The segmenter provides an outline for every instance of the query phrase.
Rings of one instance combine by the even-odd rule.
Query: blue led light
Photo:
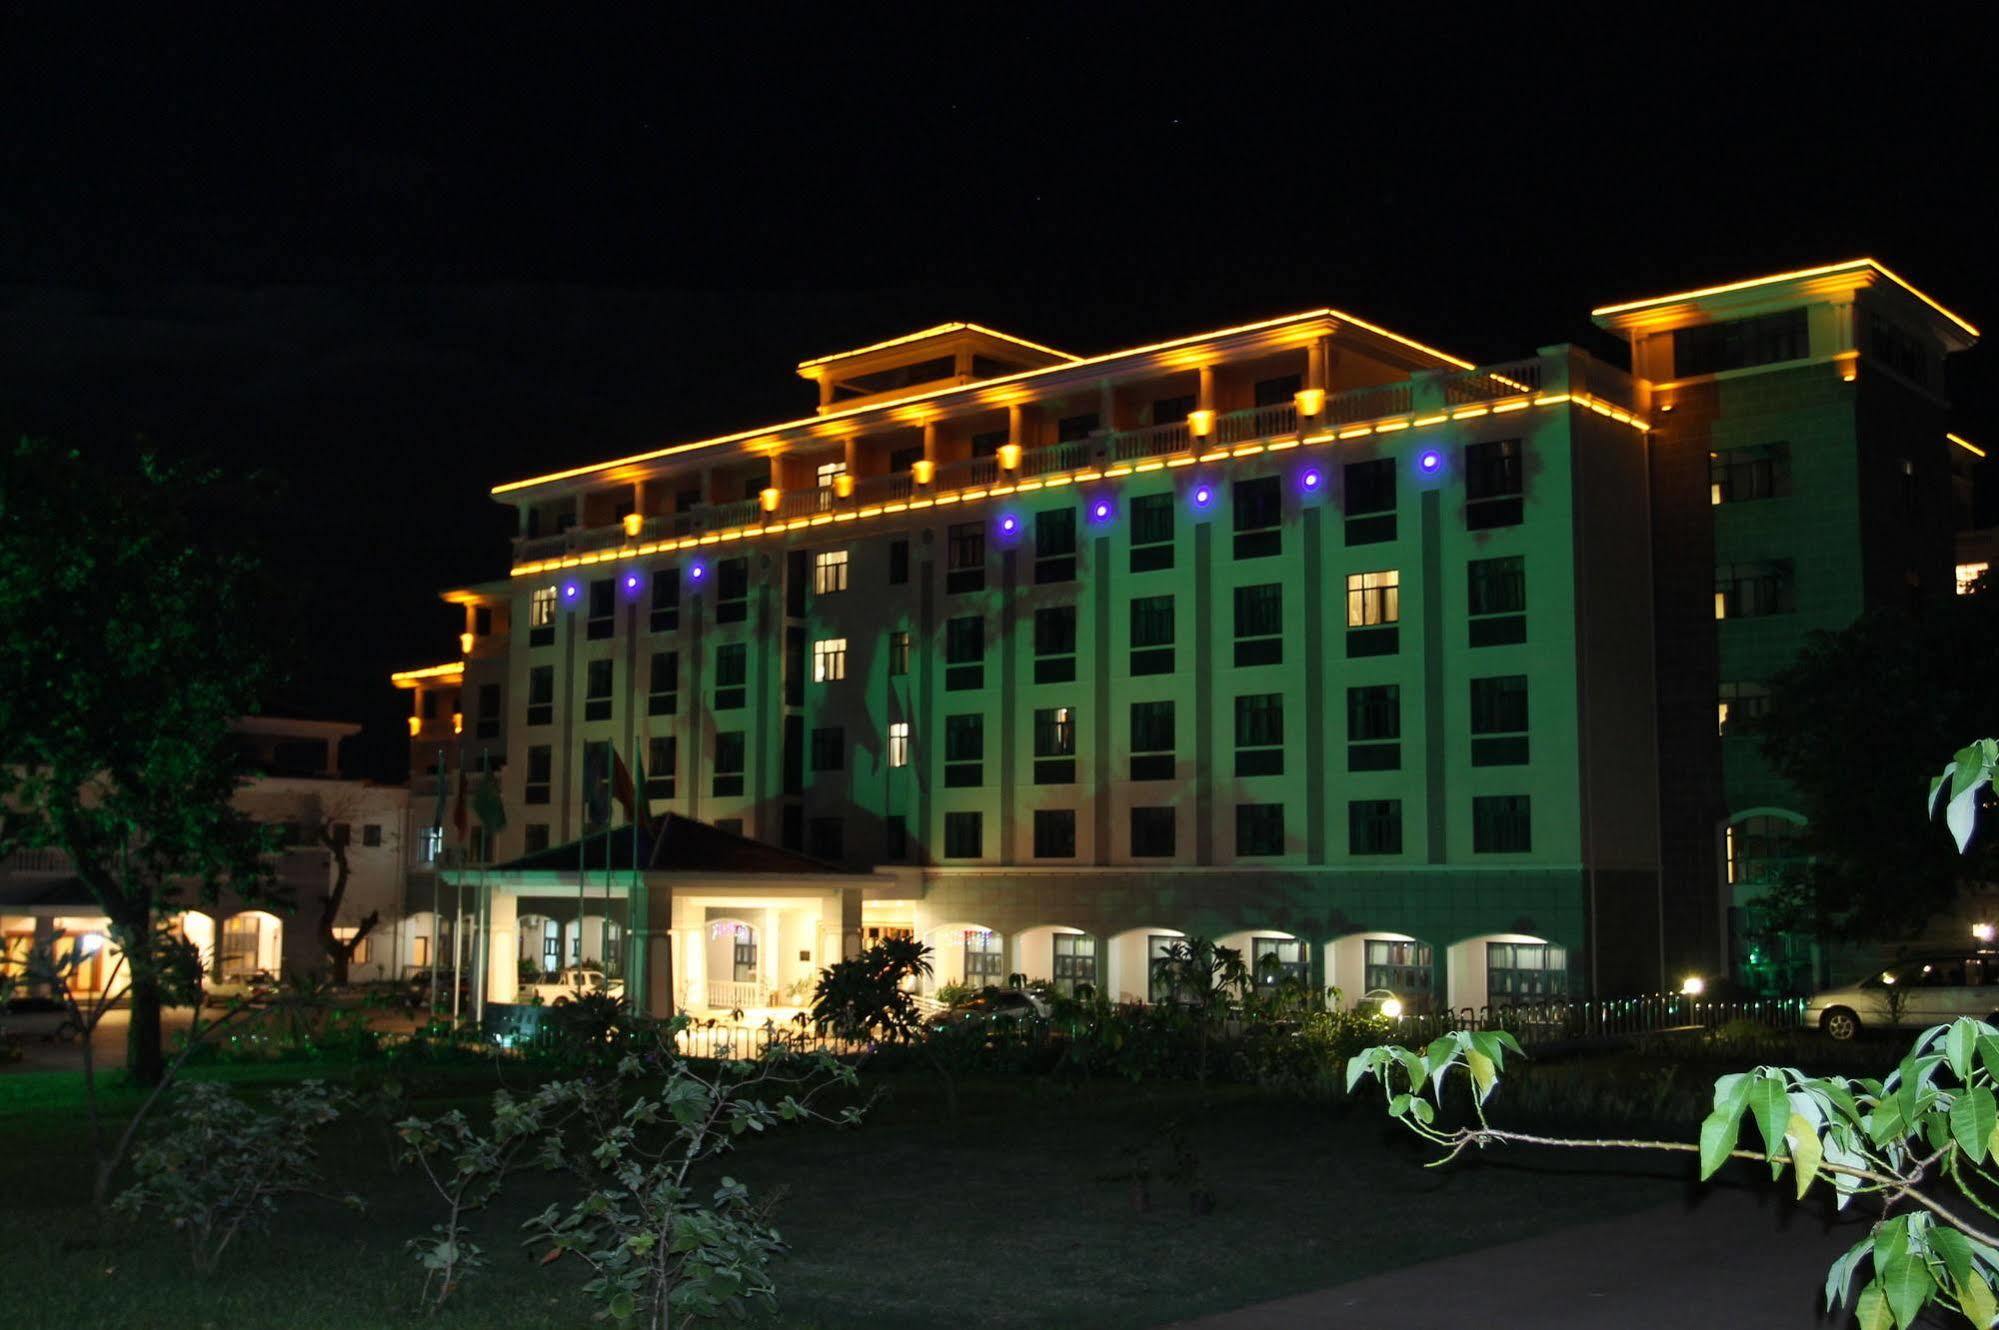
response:
[[[573,580],[562,584],[562,596],[565,601],[575,601],[581,594],[581,585]]]
[[[1212,504],[1214,497],[1214,491],[1210,485],[1204,483],[1196,486],[1192,495],[1192,501],[1197,508],[1207,508]]]
[[[628,596],[637,594],[642,585],[643,580],[638,570],[628,570],[621,576],[621,585]]]
[[[689,563],[687,570],[688,576],[691,581],[698,582],[704,579],[706,574],[706,566],[700,562]]]
[[[1305,471],[1300,479],[1305,490],[1309,492],[1316,492],[1322,487],[1324,478],[1322,472],[1316,468],[1310,468]]]
[[[1426,474],[1434,474],[1441,468],[1443,461],[1442,455],[1438,450],[1430,449],[1421,453],[1418,460],[1419,469]]]
[[[1112,517],[1114,510],[1112,503],[1106,499],[1097,499],[1090,504],[1089,513],[1092,520],[1098,522],[1106,522]]]
[[[1003,534],[1010,535],[1015,534],[1019,528],[1019,520],[1017,516],[1009,514],[1000,518],[1000,528]]]

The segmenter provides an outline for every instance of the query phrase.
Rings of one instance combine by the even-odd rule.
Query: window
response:
[[[844,727],[825,727],[813,729],[811,739],[812,769],[816,772],[838,771],[844,769],[845,744]]]
[[[1196,407],[1197,397],[1190,394],[1166,398],[1155,399],[1151,405],[1151,424],[1155,426],[1185,422]]]
[[[1174,1001],[1177,982],[1184,982],[1177,973],[1178,967],[1166,964],[1176,948],[1184,943],[1184,935],[1149,935],[1147,948],[1148,980],[1147,1002],[1158,1004]]]
[[[975,432],[971,437],[971,456],[975,458],[992,457],[1008,442],[1009,435],[1006,429]]]
[[[1568,992],[1566,950],[1561,946],[1537,943],[1487,943],[1488,1006],[1497,1006],[1508,1003],[1529,1002],[1565,997]]]
[[[528,805],[545,805],[550,803],[550,790],[552,779],[552,747],[548,745],[536,745],[528,747],[523,800]]]
[[[824,861],[837,862],[845,859],[844,820],[837,816],[820,816],[812,818],[809,824],[808,852],[814,857]]]
[[[813,585],[815,595],[825,595],[846,591],[848,584],[848,551],[843,550],[819,551],[814,554]]]
[[[1347,656],[1354,657],[1393,654],[1398,650],[1399,592],[1399,570],[1387,570],[1348,575],[1347,636]]]
[[[1283,773],[1283,698],[1280,692],[1238,696],[1235,701],[1236,754],[1235,759],[1235,775],[1239,777],[1277,775]]]
[[[475,738],[490,739],[498,737],[501,725],[502,701],[500,684],[495,683],[479,684],[477,695],[477,711],[475,725]]]
[[[1765,616],[1792,612],[1796,606],[1791,562],[1787,559],[1768,562],[1718,565],[1714,598],[1715,619],[1719,620]]]
[[[547,646],[553,643],[558,591],[552,586],[531,591],[529,613],[529,647]]]
[[[744,774],[746,767],[746,734],[741,731],[716,732],[714,743],[714,752],[712,794],[719,797],[741,796],[744,790]]]
[[[893,474],[906,473],[913,468],[914,463],[922,459],[924,451],[919,444],[891,450],[888,457],[888,471]]]
[[[1035,651],[1034,682],[1039,683],[1069,682],[1074,680],[1076,671],[1076,610],[1073,605],[1036,609],[1034,617],[1034,643]]]
[[[1524,795],[1482,796],[1473,798],[1473,850],[1478,853],[1523,853],[1531,850],[1531,821],[1529,796]]]
[[[744,643],[720,645],[715,652],[715,710],[741,709],[746,703],[747,648]]]
[[[983,590],[986,584],[985,557],[985,530],[981,523],[952,524],[948,532],[946,593],[959,594]]]
[[[1353,855],[1389,855],[1402,853],[1401,800],[1358,800],[1349,802],[1349,852]]]
[[[644,792],[648,801],[659,799],[673,799],[676,793],[677,759],[677,738],[673,736],[648,738],[644,776]]]
[[[1523,463],[1521,439],[1507,439],[1467,445],[1464,452],[1467,503],[1466,508],[1466,529],[1478,530],[1520,524],[1523,519]]]
[[[1172,493],[1139,496],[1130,501],[1130,571],[1135,573],[1173,568],[1174,563],[1175,498]]]
[[[1052,937],[1053,949],[1051,982],[1055,991],[1064,997],[1075,998],[1085,986],[1093,993],[1098,985],[1098,941],[1089,935],[1070,933],[1057,933]]]
[[[1130,703],[1131,780],[1171,780],[1175,773],[1175,703],[1171,700]]]
[[[1726,867],[1728,883],[1773,883],[1779,880],[1785,869],[1796,864],[1803,855],[1804,825],[1782,817],[1760,815],[1740,819],[1726,828]]]
[[[1353,546],[1392,541],[1397,535],[1396,501],[1396,464],[1390,457],[1348,464],[1344,468],[1345,484],[1346,545]]]
[[[746,618],[749,583],[747,558],[719,560],[716,565],[716,596],[715,619],[717,623],[743,622]]]
[[[1677,329],[1673,333],[1674,355],[1673,377],[1682,378],[1803,358],[1810,353],[1806,310],[1802,307],[1766,315]]]
[[[983,713],[950,715],[945,718],[945,786],[959,788],[973,788],[983,785]]]
[[[1058,422],[1058,440],[1062,442],[1080,441],[1087,438],[1099,428],[1099,417],[1097,413],[1092,412],[1061,418]]]
[[[1768,714],[1772,690],[1763,684],[1751,682],[1725,682],[1719,685],[1718,716],[1718,731],[1721,736],[1743,733],[1746,727]]]
[[[883,819],[883,858],[888,861],[900,861],[908,856],[907,822],[904,814],[890,814]]]
[[[1468,580],[1469,646],[1476,647],[1522,643],[1526,639],[1524,559],[1521,555],[1468,561]]]
[[[1256,381],[1253,388],[1253,406],[1260,407],[1292,403],[1302,386],[1302,375],[1295,373]]]
[[[965,982],[975,988],[995,986],[1003,979],[1005,970],[1002,940],[997,934],[987,930],[967,930],[964,935]]]
[[[899,631],[890,633],[888,644],[888,672],[891,677],[901,677],[909,674],[911,637],[907,631]]]
[[[1234,558],[1241,559],[1271,556],[1280,553],[1281,533],[1278,528],[1281,517],[1281,480],[1275,476],[1236,482],[1233,488],[1234,528]]]
[[[609,720],[612,714],[614,686],[614,661],[606,659],[588,661],[586,669],[585,721]]]
[[[944,816],[944,856],[948,858],[977,858],[982,856],[982,814],[978,811],[947,812]],[[971,981],[970,966],[971,956],[968,948],[967,982]]]
[[[1348,771],[1399,770],[1399,684],[1350,687],[1347,691],[1348,746]]]
[[[1433,950],[1430,945],[1412,940],[1368,939],[1365,944],[1364,961],[1364,982],[1366,990],[1385,990],[1399,996],[1407,1011],[1422,1012],[1429,1008],[1436,992]]]
[[[528,854],[538,853],[547,849],[550,843],[550,826],[546,823],[529,823],[524,826],[524,852]],[[420,959],[416,963],[422,963]]]
[[[1710,453],[1710,498],[1713,505],[1753,501],[1784,496],[1790,492],[1790,452],[1788,443],[1779,442]]]
[[[909,722],[893,722],[888,726],[887,741],[887,763],[890,768],[902,768],[908,766],[910,751],[910,736],[911,728]]]
[[[1130,673],[1135,676],[1171,674],[1175,667],[1174,641],[1175,637],[1174,598],[1171,594],[1134,598],[1130,606]]]
[[[846,676],[847,642],[845,638],[817,640],[813,644],[814,681],[820,683],[844,680]]]
[[[833,488],[837,477],[847,473],[847,465],[843,459],[819,463],[815,469],[816,489],[829,491]]]
[[[612,578],[590,582],[588,589],[588,613],[586,627],[586,637],[591,640],[601,640],[611,638],[615,632],[615,582]]]
[[[946,670],[945,687],[948,692],[983,688],[984,622],[981,616],[966,616],[946,620]]]
[[[1929,377],[1929,362],[1920,340],[1900,328],[1877,317],[1870,317],[1868,321],[1868,343],[1870,355],[1884,365],[1919,384],[1927,384]]]
[[[1171,806],[1133,806],[1130,811],[1131,856],[1135,858],[1171,858],[1175,853],[1175,809]]]
[[[908,583],[910,576],[910,548],[908,539],[899,538],[890,542],[888,553],[888,582],[892,585],[903,585]]]
[[[1282,586],[1274,583],[1236,588],[1234,594],[1234,664],[1239,667],[1275,664],[1282,662]]]
[[[648,715],[676,715],[679,678],[679,652],[652,652],[650,667],[650,687],[648,705]]]
[[[1280,803],[1245,803],[1236,805],[1236,857],[1256,857],[1280,855],[1284,852],[1284,806]]]
[[[1955,592],[1960,595],[1972,594],[1977,588],[1980,580],[1989,570],[1989,563],[1981,561],[1956,564],[1955,569]]]
[[[1077,565],[1077,540],[1076,513],[1072,507],[1038,512],[1034,517],[1035,537],[1035,559],[1034,580],[1036,584],[1048,584],[1075,580]]]
[[[552,724],[554,709],[555,671],[553,666],[534,666],[529,669],[526,720],[527,726],[539,726]]]
[[[1306,945],[1301,939],[1257,937],[1251,939],[1250,974],[1257,987],[1268,990],[1289,984],[1301,987],[1309,984],[1309,964]]]
[[[1521,765],[1529,760],[1528,725],[1528,681],[1525,675],[1510,675],[1470,679],[1470,728],[1472,736],[1472,766]]]
[[[650,614],[649,627],[652,632],[674,631],[679,627],[681,581],[680,568],[676,567],[655,568],[652,573]]]
[[[421,713],[424,720],[431,720],[437,717],[442,696],[434,690],[424,690],[420,692],[421,700]]]
[[[1074,809],[1047,810],[1035,810],[1033,820],[1034,858],[1074,858],[1076,854],[1076,815]]]
[[[366,848],[380,848],[383,843],[383,826],[378,823],[368,823],[363,825],[362,845]]]
[[[1038,784],[1072,784],[1076,778],[1076,713],[1072,707],[1038,708],[1034,714],[1034,781]]]

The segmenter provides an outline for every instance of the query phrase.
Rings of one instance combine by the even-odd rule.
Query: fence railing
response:
[[[1378,417],[1406,413],[1412,409],[1412,391],[1410,383],[1404,382],[1373,387],[1349,390],[1327,397],[1325,419],[1332,424],[1346,424]]]
[[[1193,439],[1190,426],[1183,421],[1123,432],[1113,438],[1112,456],[1119,461],[1140,460],[1183,453],[1192,449]]]
[[[1217,436],[1219,444],[1230,445],[1296,433],[1298,426],[1297,408],[1294,402],[1283,402],[1230,413],[1221,417],[1217,423]]]
[[[1427,1041],[1454,1029],[1507,1030],[1524,1044],[1597,1040],[1692,1028],[1713,1029],[1739,1021],[1777,1030],[1804,1028],[1805,998],[1778,998],[1712,1002],[1687,994],[1655,994],[1609,999],[1510,1004],[1414,1013],[1395,1018],[1398,1032],[1411,1040]]]

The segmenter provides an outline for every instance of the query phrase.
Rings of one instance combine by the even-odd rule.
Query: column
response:
[[[769,995],[777,986],[778,976],[776,960],[778,948],[780,944],[779,913],[775,907],[766,907],[761,913],[756,973],[759,992],[755,996],[754,1006],[767,1006]]]
[[[1324,390],[1327,386],[1328,351],[1327,338],[1318,338],[1309,343],[1307,348],[1308,360],[1304,388]]]
[[[483,1000],[487,1003],[514,1003],[518,997],[518,899],[512,892],[489,886],[485,943],[485,979]]]
[[[922,457],[933,464],[939,462],[938,449],[940,444],[938,424],[935,419],[925,420],[922,429]]]
[[[46,963],[54,958],[55,952],[54,944],[57,930],[55,917],[36,914],[33,919],[33,952],[42,963]],[[219,968],[215,959],[219,954],[219,924],[214,929],[209,954],[210,977],[219,977]],[[53,985],[44,983],[33,986],[35,993],[40,996],[53,996]]]
[[[1105,431],[1114,431],[1116,427],[1116,395],[1115,388],[1109,380],[1105,380],[1100,383],[1099,428]]]
[[[1023,429],[1023,403],[1011,401],[1008,405],[1008,442],[1025,447],[1025,442],[1022,437]]]
[[[1210,364],[1204,364],[1199,369],[1199,380],[1197,409],[1207,411],[1215,411],[1215,367]]]
[[[863,889],[858,886],[840,887],[840,958],[851,959],[860,955],[862,948],[862,921]]]
[[[634,934],[628,939],[627,997],[637,1014],[659,1018],[675,1014],[671,886],[648,879],[637,887],[638,896],[629,916]]]
[[[858,434],[849,433],[842,439],[843,451],[843,462],[848,476],[858,476]]]

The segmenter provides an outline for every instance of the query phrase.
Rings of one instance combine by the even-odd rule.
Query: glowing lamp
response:
[[[641,577],[637,572],[628,570],[621,579],[624,590],[628,593],[636,592],[641,584]]]
[[[1419,469],[1426,474],[1436,474],[1440,469],[1443,462],[1442,454],[1434,449],[1429,449],[1420,454],[1418,461]]]
[[[1189,413],[1187,418],[1191,433],[1196,437],[1206,437],[1213,432],[1215,413],[1210,409],[1198,409]]]
[[[1305,471],[1301,478],[1302,487],[1307,491],[1316,493],[1322,488],[1324,480],[1323,472],[1316,468],[1312,468]]]
[[[1023,451],[1020,445],[1011,442],[1001,445],[996,453],[999,466],[1003,469],[1011,471],[1019,468]]]
[[[1977,941],[1989,943],[1995,940],[1995,925],[1988,923],[1979,923],[1972,926],[1972,934]]]
[[[847,498],[853,494],[855,485],[854,478],[850,475],[843,472],[833,477],[833,488],[836,495],[841,498]]]
[[[1704,979],[1698,976],[1688,976],[1683,981],[1680,991],[1683,995],[1698,996],[1704,993],[1705,985]]]
[[[462,734],[463,728],[463,719],[462,712],[454,712],[452,716],[453,734]]]
[[[417,715],[412,715],[407,718],[409,735],[413,738],[418,736],[420,732],[422,723],[421,718]]]
[[[468,655],[472,652],[474,643],[474,634],[470,632],[462,632],[459,636],[459,640],[462,654]]]
[[[1001,518],[999,525],[1002,533],[1010,536],[1017,533],[1019,526],[1019,520],[1017,516],[1008,514]]]
[[[624,533],[627,537],[636,538],[640,533],[645,519],[640,513],[634,512],[624,515],[622,522]]]
[[[1193,490],[1192,501],[1197,508],[1207,509],[1212,504],[1214,497],[1214,492],[1211,486],[1206,484],[1200,484]]]
[[[1381,1002],[1379,1010],[1382,1016],[1391,1019],[1398,1019],[1403,1013],[1403,1005],[1398,998],[1390,997]]]
[[[564,582],[561,589],[562,599],[567,602],[574,602],[580,597],[581,591],[580,584],[574,581]]]
[[[1308,388],[1301,390],[1295,394],[1296,409],[1301,417],[1315,417],[1321,414],[1324,408],[1326,392],[1321,388]]]
[[[935,469],[935,462],[929,459],[918,459],[911,463],[911,475],[915,484],[922,485],[927,485],[931,483],[934,477]]]
[[[706,577],[706,566],[698,562],[688,565],[688,575],[691,581],[700,582]]]
[[[1090,504],[1088,512],[1092,520],[1098,522],[1104,522],[1109,520],[1113,514],[1114,510],[1112,503],[1106,499],[1097,499]]]
[[[766,487],[760,490],[758,498],[761,509],[766,512],[775,512],[778,507],[781,495],[779,490],[775,487]]]

